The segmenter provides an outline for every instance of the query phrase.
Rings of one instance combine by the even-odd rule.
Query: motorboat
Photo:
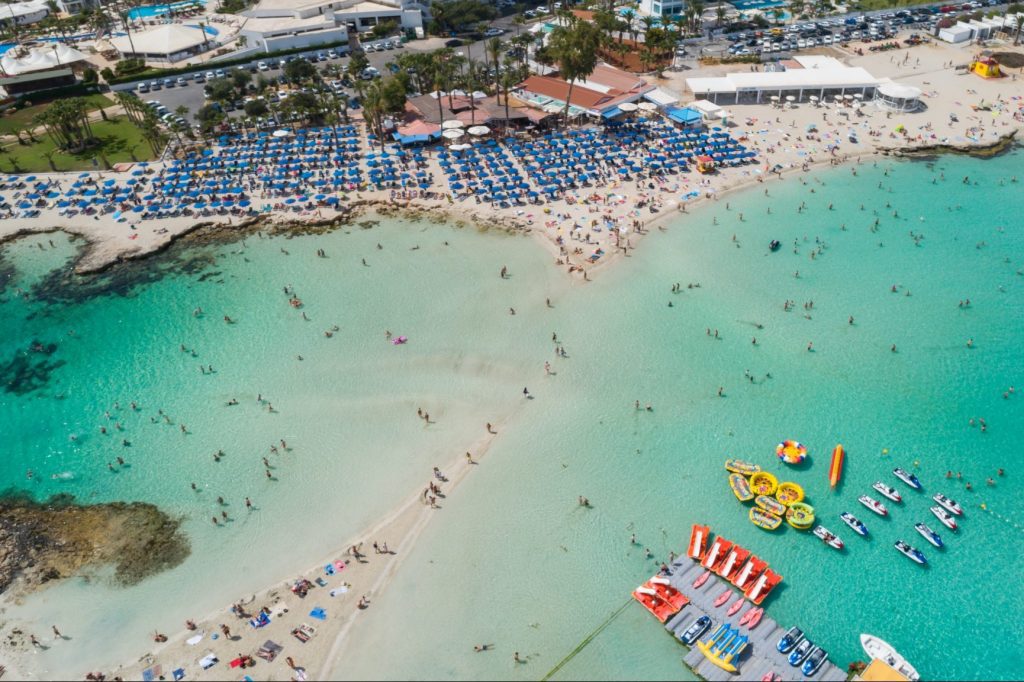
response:
[[[863,505],[880,516],[886,516],[888,512],[884,504],[867,495],[861,495],[858,499]]]
[[[707,581],[711,575],[711,571],[705,571],[695,580],[692,586],[695,589],[702,587]]]
[[[923,565],[927,564],[927,561],[923,553],[901,540],[897,540],[894,544],[894,546],[898,551],[917,563]]]
[[[856,517],[848,512],[842,512],[839,517],[855,532],[862,537],[866,537],[868,534],[868,530],[865,524]]]
[[[940,536],[923,523],[916,523],[914,527],[923,537],[935,547],[940,548],[944,546],[943,542]]]
[[[781,653],[785,654],[791,651],[804,637],[804,633],[800,628],[793,626],[782,636],[777,644],[777,650]]]
[[[901,468],[898,467],[893,470],[894,475],[911,487],[918,490],[922,489],[922,486],[918,478],[913,474]]]
[[[685,644],[690,646],[709,629],[712,623],[711,618],[705,615],[698,618],[678,637]]]
[[[860,641],[864,652],[872,659],[878,659],[882,661],[912,682],[920,681],[920,675],[913,666],[888,643],[875,636],[868,634],[860,634]]]
[[[806,638],[805,638],[797,644],[797,645],[789,655],[788,660],[791,666],[797,667],[804,661],[815,647],[812,641]]]
[[[828,658],[827,652],[822,648],[815,646],[808,655],[801,668],[801,672],[806,676],[812,676],[818,671]]]
[[[951,530],[956,531],[958,530],[958,526],[954,516],[944,509],[938,506],[931,506],[930,510],[942,524]]]
[[[769,250],[772,252],[778,251],[781,245],[780,240],[772,240],[769,244]]]
[[[821,525],[818,525],[813,528],[812,533],[830,547],[841,551],[844,547],[843,541],[833,533]]]
[[[952,513],[959,516],[963,514],[963,509],[957,502],[941,494],[937,494],[933,496],[933,500],[943,507],[943,508]]]
[[[902,501],[902,498],[899,492],[895,489],[887,485],[880,481],[876,481],[871,487],[890,500],[898,503]]]

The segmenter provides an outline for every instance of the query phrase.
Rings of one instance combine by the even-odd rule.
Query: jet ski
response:
[[[944,525],[951,530],[956,531],[958,530],[958,526],[954,516],[944,509],[938,506],[931,506],[930,510],[940,521]]]
[[[925,523],[916,523],[914,527],[923,537],[935,547],[940,548],[944,546],[941,537],[927,526]]]
[[[785,654],[791,651],[804,637],[803,631],[800,628],[793,626],[784,634],[777,644],[777,650],[781,653]]]
[[[863,537],[868,536],[868,530],[864,523],[859,520],[859,519],[848,512],[842,512],[839,517],[855,532]]]
[[[862,504],[880,516],[886,516],[888,512],[884,504],[866,495],[862,495],[858,499]]]
[[[920,551],[901,540],[897,540],[894,544],[894,546],[898,551],[917,563],[923,565],[928,563],[924,555]]]
[[[788,660],[791,666],[798,666],[807,658],[814,646],[810,639],[803,639],[789,655]]]
[[[932,499],[948,511],[958,516],[963,514],[963,509],[957,502],[941,494],[935,494]]]
[[[815,646],[805,660],[801,668],[801,672],[806,676],[812,676],[818,671],[828,658],[827,652],[822,648]]]
[[[818,525],[813,528],[812,533],[830,547],[838,550],[842,550],[845,544],[833,533],[821,525]]]
[[[922,486],[918,478],[913,474],[901,468],[898,467],[893,470],[894,475],[911,487],[918,490],[922,489]]]
[[[899,492],[895,489],[887,485],[880,481],[876,481],[872,486],[873,489],[877,491],[890,500],[898,503],[902,501],[902,498]]]

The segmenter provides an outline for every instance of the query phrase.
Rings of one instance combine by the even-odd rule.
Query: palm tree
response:
[[[704,7],[704,3],[700,0],[694,0],[691,4],[693,10],[694,22],[693,28],[695,33],[699,34],[702,33],[702,27],[703,25],[702,18]]]
[[[576,81],[589,77],[596,67],[598,58],[597,54],[603,35],[598,27],[592,23],[572,20],[565,26],[558,26],[550,33],[549,48],[553,57],[559,68],[561,78],[569,83],[562,122],[567,123],[573,89]]]
[[[1018,13],[1015,17],[1015,29],[1014,46],[1019,44],[1022,31],[1024,28],[1024,14]]]
[[[724,20],[727,13],[727,10],[724,4],[719,3],[716,8],[716,26],[720,27]]]
[[[805,0],[790,0],[789,4],[789,8],[791,15],[795,18],[803,14],[806,8]]]
[[[497,93],[499,87],[500,65],[500,60],[502,44],[500,38],[495,37],[486,43],[485,48],[485,54],[489,54],[493,63],[495,71],[494,82],[495,93]]]

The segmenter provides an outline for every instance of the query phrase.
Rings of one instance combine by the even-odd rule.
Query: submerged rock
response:
[[[73,576],[106,565],[114,566],[114,580],[121,585],[136,584],[151,575],[180,564],[190,553],[188,540],[180,528],[181,519],[174,519],[152,504],[137,502],[120,502],[80,505],[69,495],[56,496],[44,502],[37,502],[27,495],[11,491],[0,497],[0,594],[14,589],[33,591],[52,581]]]

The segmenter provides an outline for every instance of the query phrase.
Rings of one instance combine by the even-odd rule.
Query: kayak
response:
[[[938,506],[931,506],[930,510],[940,521],[944,525],[951,530],[956,531],[958,530],[958,526],[954,516],[944,509]]]
[[[876,481],[871,487],[890,500],[898,503],[902,501],[902,497],[898,491],[880,481]]]
[[[940,536],[926,525],[923,523],[916,523],[914,527],[929,543],[938,548],[943,547],[943,542]]]
[[[864,523],[859,520],[859,519],[848,512],[842,512],[839,517],[855,532],[863,537],[868,536],[868,530]]]
[[[835,488],[841,477],[844,458],[844,450],[842,445],[838,444],[834,449],[829,471],[829,477],[830,487]]]
[[[765,496],[769,496],[775,494],[778,484],[777,478],[773,475],[767,472],[762,471],[755,474],[750,477],[750,484],[751,488],[756,495]]]
[[[729,608],[726,613],[727,616],[732,616],[737,613],[744,603],[744,599],[740,596]]]
[[[695,580],[692,586],[695,589],[702,587],[707,581],[711,575],[711,571],[706,571]]]
[[[751,522],[756,526],[764,530],[775,530],[782,524],[782,517],[755,506],[749,510],[748,515]]]
[[[729,599],[732,594],[730,590],[726,590],[717,598],[715,600],[712,604],[716,607],[720,607]]]
[[[750,476],[761,471],[761,466],[738,459],[728,459],[725,463],[725,468],[732,473],[736,473],[747,476]]]
[[[932,499],[948,511],[958,516],[963,514],[963,509],[957,502],[941,494],[935,494]]]
[[[881,516],[886,516],[888,512],[885,506],[880,502],[866,495],[862,495],[858,499],[864,506]]]
[[[785,514],[787,507],[776,499],[765,495],[759,495],[754,500],[755,505],[761,509],[777,516],[781,516]]]
[[[761,620],[764,610],[762,607],[758,607],[747,613],[752,614],[749,619],[744,623],[748,629],[754,629]]]
[[[728,478],[730,487],[737,499],[741,502],[746,502],[754,498],[748,481],[746,477],[737,473],[731,473]]]
[[[901,468],[898,467],[893,470],[893,474],[898,478],[914,489],[920,490],[922,486],[918,478],[913,474]]]
[[[816,525],[812,531],[812,533],[830,547],[841,551],[844,547],[844,543],[840,539],[830,531],[821,525]]]
[[[741,617],[739,621],[739,625],[747,625],[753,617],[760,607],[750,607]]]

